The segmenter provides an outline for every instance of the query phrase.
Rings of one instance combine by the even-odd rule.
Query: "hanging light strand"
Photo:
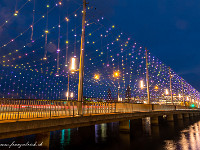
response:
[[[31,37],[31,41],[33,41],[33,38],[34,26],[35,12],[35,0],[33,2],[33,18],[31,27],[32,29]]]

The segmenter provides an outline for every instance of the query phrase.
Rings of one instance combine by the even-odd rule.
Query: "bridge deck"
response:
[[[200,113],[200,111],[198,110],[176,110],[174,111],[157,111],[145,112],[123,113],[109,113],[89,114],[82,116],[76,116],[72,117],[68,116],[63,116],[48,118],[34,118],[30,119],[12,120],[8,120],[0,121],[0,139],[26,135],[34,134],[42,132],[46,132],[64,129],[71,128],[75,128],[83,126],[88,126],[97,124],[113,122],[127,120],[138,119],[136,118],[152,117],[165,115],[174,114],[195,113]]]

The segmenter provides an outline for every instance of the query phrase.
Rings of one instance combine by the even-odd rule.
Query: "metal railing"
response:
[[[95,102],[84,102],[56,100],[21,100],[5,99],[1,99],[0,102],[0,120],[14,120],[34,118],[43,118],[60,117],[65,116],[74,117],[80,115],[88,115],[100,113],[104,114],[107,113],[112,113],[116,111],[116,105],[115,103]],[[83,107],[82,108],[81,110],[78,106],[79,106]]]
[[[165,111],[184,110],[189,109],[189,107],[183,106],[168,105],[146,104],[139,104],[125,103],[103,102],[80,102],[76,101],[56,100],[33,100],[29,99],[25,100],[17,99],[0,99],[0,120],[14,120],[25,119],[42,118],[65,117],[73,117],[87,115],[103,114],[118,113],[129,113],[140,112],[161,111]]]

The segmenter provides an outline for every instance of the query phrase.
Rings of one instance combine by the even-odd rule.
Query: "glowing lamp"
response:
[[[66,97],[69,97],[69,93],[67,91],[66,93]]]
[[[72,65],[71,63],[71,70],[75,70],[76,69],[75,64],[76,66],[75,60],[77,60],[73,57],[71,61]]]
[[[140,88],[143,89],[144,87],[144,83],[142,79],[140,82]]]
[[[73,91],[70,95],[71,98],[73,98]]]
[[[115,71],[113,75],[113,77],[119,77],[119,71]]]
[[[155,86],[155,90],[158,90],[158,86]]]
[[[44,57],[43,60],[47,60],[47,57]]]
[[[170,94],[169,93],[168,89],[166,89],[165,92],[166,95]]]
[[[65,19],[68,23],[69,20],[70,19],[66,17]]]
[[[100,77],[99,74],[95,74],[94,77],[94,79],[99,80]]]
[[[179,93],[179,98],[181,98],[181,95]]]
[[[48,33],[50,32],[47,30],[45,30],[46,35]]]

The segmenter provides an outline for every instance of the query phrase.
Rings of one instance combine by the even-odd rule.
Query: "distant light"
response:
[[[67,16],[65,19],[68,23],[69,19]]]

